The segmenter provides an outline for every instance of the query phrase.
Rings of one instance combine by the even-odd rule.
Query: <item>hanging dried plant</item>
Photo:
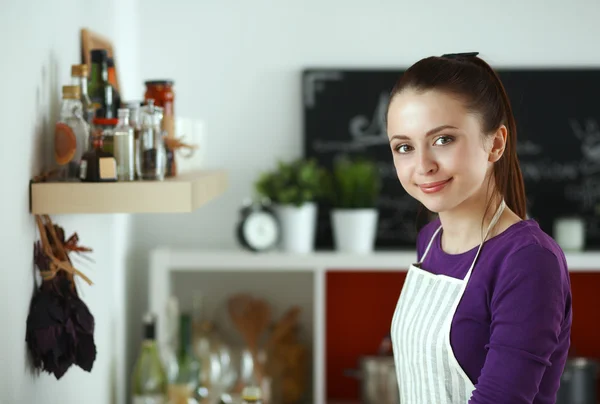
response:
[[[74,267],[69,257],[69,253],[91,252],[93,250],[78,245],[79,240],[76,233],[66,240],[62,227],[53,224],[48,215],[36,216],[36,220],[40,234],[40,240],[34,244],[34,262],[42,278],[42,283],[33,296],[27,321],[26,342],[32,357],[35,368],[53,374],[59,380],[73,363],[89,372],[91,370],[96,357],[96,349],[93,336],[94,330],[94,319],[85,303],[79,298],[74,280],[77,275],[91,285],[91,280]]]

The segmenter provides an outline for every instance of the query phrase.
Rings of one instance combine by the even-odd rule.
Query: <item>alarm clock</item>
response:
[[[257,252],[261,252],[270,250],[277,246],[280,240],[281,234],[281,230],[279,221],[269,201],[265,199],[259,202],[248,200],[245,201],[240,212],[240,218],[237,227],[237,234],[238,242],[245,248]]]

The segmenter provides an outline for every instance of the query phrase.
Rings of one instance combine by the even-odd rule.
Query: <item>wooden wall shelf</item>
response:
[[[99,183],[69,182],[48,182],[32,183],[30,187],[31,200],[30,205],[31,213],[38,214],[115,213],[168,213],[191,212],[224,193],[228,184],[228,177],[226,172],[222,170],[204,170],[186,173],[163,181],[146,181]]]

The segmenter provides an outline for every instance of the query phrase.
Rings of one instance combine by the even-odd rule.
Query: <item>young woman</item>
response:
[[[387,115],[387,129],[397,175],[404,189],[438,217],[419,231],[417,246],[418,262],[410,267],[391,323],[391,335],[402,404],[487,404],[554,403],[569,349],[572,313],[569,275],[564,254],[556,243],[532,220],[526,218],[525,191],[516,151],[516,127],[508,97],[499,78],[491,67],[474,53],[425,58],[408,69],[393,89]]]

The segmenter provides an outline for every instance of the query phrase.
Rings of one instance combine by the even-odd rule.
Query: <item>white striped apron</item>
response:
[[[476,255],[464,279],[458,279],[443,275],[437,275],[420,268],[441,226],[434,233],[420,261],[410,266],[392,320],[391,331],[393,350],[401,404],[467,404],[475,387],[455,358],[450,342],[450,328],[457,307],[462,297],[480,251],[490,231],[499,219],[505,207],[506,202],[502,201],[487,229]]]

